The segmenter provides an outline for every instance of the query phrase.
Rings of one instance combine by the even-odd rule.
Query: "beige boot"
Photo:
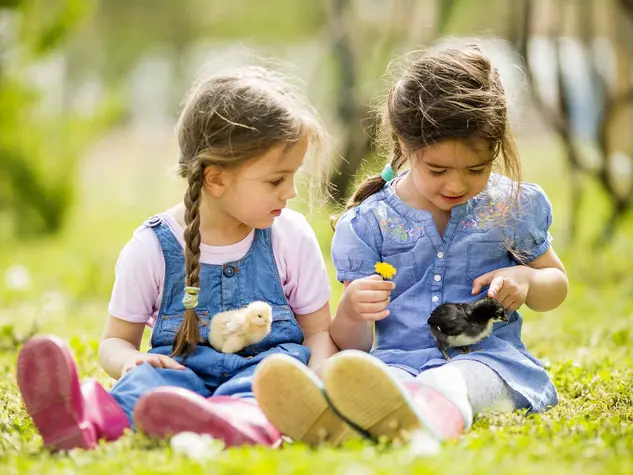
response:
[[[263,360],[258,366],[254,374],[253,389],[256,399],[268,419],[285,435],[294,440],[317,446],[323,443],[338,445],[353,437],[362,437],[338,415],[329,404],[322,389],[322,384],[315,374],[299,361],[286,355],[272,355]]]
[[[456,405],[439,392],[414,380],[410,382],[401,382],[391,375],[386,364],[364,352],[349,350],[333,356],[328,362],[323,374],[325,389],[328,399],[340,414],[351,423],[368,432],[373,439],[378,440],[399,441],[406,440],[413,431],[425,430],[439,440],[456,437],[464,432],[464,417]]]

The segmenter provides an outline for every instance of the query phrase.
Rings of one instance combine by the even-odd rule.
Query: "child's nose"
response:
[[[293,198],[297,195],[297,191],[294,182],[292,182],[289,187],[285,190],[284,197],[283,195],[284,200],[289,200]]]
[[[467,188],[466,184],[461,175],[462,174],[457,174],[457,176],[451,179],[447,182],[446,187],[447,191],[456,196],[459,196],[465,193]]]

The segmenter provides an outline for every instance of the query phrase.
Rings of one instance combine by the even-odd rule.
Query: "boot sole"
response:
[[[427,430],[437,437],[433,428],[415,408],[404,387],[388,373],[388,367],[374,357],[359,351],[349,350],[332,357],[326,366],[323,377],[327,397],[337,410],[347,419],[369,433],[376,442],[383,438],[392,441],[401,441],[406,439],[412,431]]]
[[[351,438],[360,437],[331,407],[322,389],[319,379],[294,358],[283,355],[276,355],[267,358],[259,364],[254,376],[253,391],[262,410],[270,421],[284,434],[294,440],[303,442],[310,445],[318,445],[324,443],[338,445]]]
[[[83,403],[77,371],[71,354],[63,340],[52,336],[35,336],[25,343],[18,357],[17,368],[17,382],[27,411],[42,437],[44,445],[54,450],[65,451],[76,448],[91,449],[97,445],[96,431],[92,424],[85,419]]]

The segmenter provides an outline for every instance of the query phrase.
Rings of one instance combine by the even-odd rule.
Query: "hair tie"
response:
[[[198,296],[200,289],[199,287],[185,286],[185,294],[182,301],[183,304],[186,309],[195,309],[198,305]]]
[[[381,173],[381,176],[385,182],[388,182],[395,178],[395,173],[391,165],[392,164],[386,164]]]

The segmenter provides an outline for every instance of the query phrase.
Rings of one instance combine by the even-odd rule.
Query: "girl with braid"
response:
[[[99,439],[115,440],[128,428],[136,427],[148,435],[162,438],[188,430],[223,440],[227,446],[258,444],[274,447],[280,444],[280,432],[268,421],[254,399],[251,385],[254,370],[267,355],[283,354],[314,369],[337,350],[329,335],[330,313],[329,304],[330,290],[323,259],[314,233],[302,215],[285,207],[296,194],[294,177],[301,166],[310,169],[310,189],[320,190],[325,166],[322,150],[326,136],[312,106],[280,75],[261,68],[249,67],[210,77],[193,86],[178,122],[179,174],[189,183],[182,203],[149,219],[137,229],[118,259],[107,323],[99,347],[99,361],[104,370],[118,381],[108,393],[97,381],[79,382],[77,367],[67,345],[55,336],[39,335],[26,342],[18,358],[17,380],[27,410],[47,446],[55,450],[94,447]],[[220,353],[209,345],[210,320],[219,312],[242,308],[254,301],[264,301],[272,307],[272,330],[263,340],[236,353]],[[146,353],[139,351],[145,326],[152,326],[151,349]]]

